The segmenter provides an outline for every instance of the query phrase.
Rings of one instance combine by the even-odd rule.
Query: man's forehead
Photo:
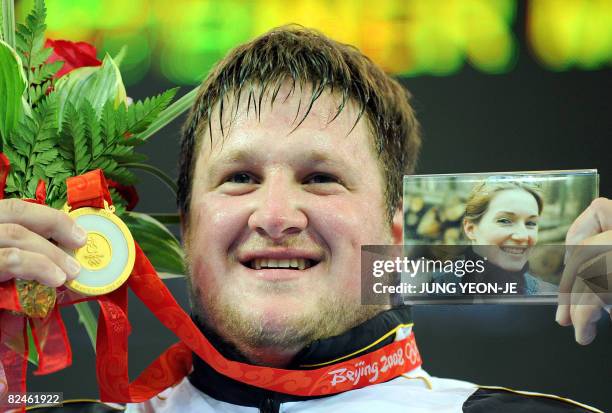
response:
[[[300,129],[326,132],[330,134],[347,136],[361,132],[368,133],[365,116],[360,117],[360,108],[350,99],[343,103],[342,95],[326,89],[314,100],[311,86],[306,85],[293,87],[290,82],[284,82],[275,94],[274,88],[267,88],[263,93],[259,87],[245,87],[239,96],[233,93],[226,94],[222,105],[219,101],[212,112],[209,127],[205,128],[203,139],[205,145],[214,147],[230,139],[235,131],[253,128],[268,130],[280,136],[289,136]]]

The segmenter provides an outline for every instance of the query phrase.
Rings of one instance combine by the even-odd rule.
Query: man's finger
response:
[[[559,304],[556,316],[556,321],[562,325],[567,325],[571,324],[571,320],[569,312],[570,306],[574,304],[574,298],[571,292],[581,266],[588,261],[607,252],[612,251],[612,231],[607,231],[588,238],[582,241],[579,245],[575,246],[572,253],[566,261],[566,265],[560,283],[558,300]]]
[[[5,223],[11,223],[23,226],[47,239],[51,239],[68,248],[73,249],[83,246],[86,241],[86,232],[79,226],[65,213],[47,206],[31,203],[16,199],[0,200],[0,224]]]
[[[573,297],[570,311],[571,321],[574,326],[575,338],[578,343],[582,345],[588,345],[593,341],[596,335],[596,323],[601,317],[602,302],[597,295],[591,292],[589,288],[582,279],[577,279],[574,289],[572,292]]]
[[[612,251],[612,231],[608,231],[591,237],[582,241],[580,245],[574,246],[573,251],[567,260],[560,283],[559,288],[559,293],[569,293],[572,289],[575,279],[581,266],[588,261],[607,252]]]
[[[566,234],[565,244],[568,249],[568,256],[572,254],[573,246],[580,244],[585,239],[603,232],[612,230],[612,200],[604,198],[596,198],[580,215],[573,223]]]
[[[0,248],[0,282],[15,278],[27,280],[35,280],[43,284],[53,287],[58,287],[65,283],[66,279],[66,275],[61,268],[44,255],[14,248]]]
[[[0,248],[8,248],[12,247],[40,254],[46,256],[65,272],[70,279],[73,279],[79,274],[80,268],[78,261],[43,237],[18,224],[0,224]]]

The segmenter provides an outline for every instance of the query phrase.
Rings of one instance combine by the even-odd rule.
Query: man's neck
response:
[[[289,347],[267,346],[256,347],[245,343],[237,339],[232,339],[231,335],[222,333],[211,327],[208,323],[201,319],[196,317],[194,320],[204,334],[223,355],[228,358],[245,362],[256,365],[263,366],[281,368],[286,367],[292,360],[307,344]]]
[[[290,348],[266,347],[254,348],[250,347],[236,346],[237,349],[251,364],[270,367],[283,368],[288,366],[291,361],[295,356],[304,346],[300,346],[299,348]]]

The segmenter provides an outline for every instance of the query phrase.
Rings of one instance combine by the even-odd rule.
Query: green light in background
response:
[[[252,29],[252,18],[251,7],[248,2],[238,1],[217,2],[209,1],[190,2],[191,12],[175,16],[174,27],[181,27],[181,30],[171,31],[166,31],[163,40],[160,63],[161,72],[169,79],[178,83],[199,84],[205,73],[234,46],[247,40],[251,37]],[[158,11],[162,11],[164,7],[173,7],[169,3],[164,6],[158,6]]]
[[[474,68],[487,73],[504,73],[511,69],[515,60],[517,45],[511,30],[516,11],[516,4],[514,0],[474,0],[452,1],[433,0],[429,1],[415,0],[405,5],[409,8],[409,17],[406,22],[407,28],[405,39],[410,51],[409,58],[412,63],[404,73],[411,76],[427,73],[438,75],[448,75],[459,70],[467,59]]]
[[[496,74],[511,71],[517,56],[518,45],[512,29],[517,11],[517,0],[378,0],[374,3],[354,0],[301,0],[290,4],[284,0],[100,0],[47,0],[48,16],[48,36],[52,38],[92,42],[102,51],[116,52],[121,42],[130,47],[123,69],[127,83],[136,82],[152,67],[176,83],[198,83],[211,66],[232,48],[274,27],[294,22],[319,30],[340,42],[354,44],[391,74],[413,76],[425,74],[444,76],[457,72],[467,63],[481,72]],[[571,68],[596,69],[612,63],[612,0],[529,0],[527,10],[527,22],[529,43],[537,59],[552,70],[565,70]],[[31,7],[33,0],[17,2],[18,19],[23,19]]]
[[[609,66],[612,61],[612,2],[603,0],[538,0],[529,3],[528,35],[531,48],[536,58],[544,65],[550,69],[560,71],[575,67],[592,70]]]
[[[466,44],[468,59],[474,67],[484,72],[494,74],[505,73],[513,67],[516,61],[518,45],[511,29],[512,24],[516,14],[516,5],[514,1],[506,0],[502,1],[486,1],[475,3],[469,10],[470,14],[465,23]]]
[[[169,50],[165,50],[161,52],[160,68],[163,75],[170,80],[176,83],[194,85],[199,84],[215,62],[217,62],[223,56],[219,51],[215,51],[208,53],[201,52],[197,53],[187,53],[177,50],[173,51]]]

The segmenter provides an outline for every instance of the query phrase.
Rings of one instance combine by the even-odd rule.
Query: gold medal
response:
[[[85,295],[100,295],[109,293],[120,287],[128,278],[133,268],[135,260],[135,246],[133,238],[125,223],[114,214],[114,207],[110,206],[105,202],[105,208],[100,209],[88,207],[80,208],[67,213],[87,232],[87,240],[86,245],[72,252],[81,265],[81,271],[77,278],[64,284],[70,289]]]

